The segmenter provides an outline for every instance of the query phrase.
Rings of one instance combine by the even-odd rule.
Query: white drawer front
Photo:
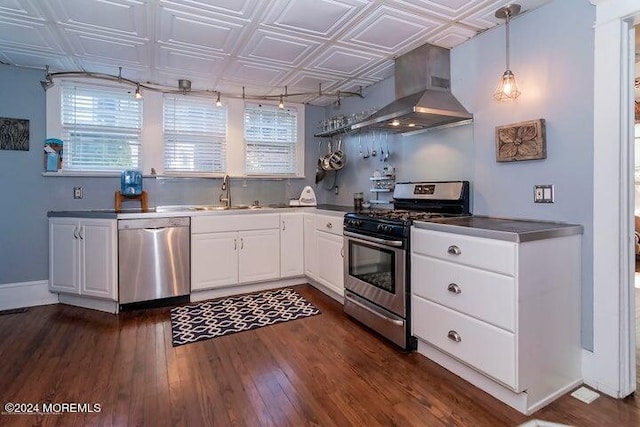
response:
[[[513,334],[462,314],[414,295],[412,299],[412,313],[413,335],[437,347],[474,368],[516,390],[517,386],[515,350],[515,338]],[[460,339],[458,343],[448,337],[457,335]]]
[[[280,215],[276,213],[251,213],[249,214],[225,214],[193,217],[191,221],[191,232],[195,234],[200,233],[253,230],[264,229],[280,229]]]
[[[316,214],[315,217],[316,225],[316,229],[322,231],[328,232],[332,234],[339,235],[343,235],[343,217],[339,217],[326,215]]]
[[[452,233],[438,232],[420,229],[413,227],[411,241],[413,252],[479,268],[504,274],[515,275],[516,267],[516,244],[511,242],[461,235]]]
[[[413,253],[412,258],[411,285],[413,294],[438,303],[510,331],[515,332],[515,310],[516,298],[515,281],[514,277],[489,272],[428,257]]]

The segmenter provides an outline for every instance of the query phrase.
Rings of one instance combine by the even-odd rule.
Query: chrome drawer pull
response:
[[[327,228],[330,229],[334,226],[333,225],[331,222],[328,222],[326,225]]]
[[[455,283],[450,283],[447,288],[448,291],[455,294],[461,294],[461,288]]]
[[[454,255],[460,255],[461,253],[461,252],[460,248],[454,245],[450,246],[449,246],[447,250],[448,253]]]
[[[457,342],[461,342],[461,337],[456,331],[452,330],[451,329],[448,333],[447,337],[451,340]]]

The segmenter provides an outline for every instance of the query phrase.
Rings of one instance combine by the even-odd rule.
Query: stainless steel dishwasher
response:
[[[190,217],[185,217],[118,220],[118,255],[119,277],[119,304],[125,304],[188,295],[190,291]]]

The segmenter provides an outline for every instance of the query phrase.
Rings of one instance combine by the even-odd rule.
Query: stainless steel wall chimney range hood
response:
[[[396,100],[360,122],[352,125],[351,130],[374,128],[379,128],[391,131],[404,133],[471,123],[473,117],[450,92],[450,50],[429,44],[425,44],[395,59],[395,90]]]

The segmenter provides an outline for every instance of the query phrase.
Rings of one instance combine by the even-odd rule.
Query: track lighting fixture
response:
[[[84,71],[64,71],[51,73],[46,65],[46,75],[45,79],[40,81],[41,86],[45,91],[54,85],[54,78],[61,78],[65,77],[94,79],[111,81],[135,87],[134,95],[137,100],[143,98],[142,89],[166,93],[181,93],[185,95],[189,93],[205,96],[216,95],[216,106],[222,106],[221,98],[223,94],[219,91],[201,90],[192,90],[191,85],[191,81],[186,79],[179,79],[177,89],[168,86],[146,82],[135,81],[122,76],[122,67],[119,67],[117,75]],[[342,97],[356,96],[362,98],[363,97],[361,88],[358,92],[346,92],[342,91],[334,92],[323,92],[321,84],[319,84],[318,91],[306,92],[289,93],[286,85],[285,92],[278,95],[248,95],[243,85],[241,95],[225,94],[227,98],[258,100],[279,100],[278,107],[282,109],[285,108],[284,99],[291,97],[307,97],[315,95],[320,96],[337,97],[336,105],[340,105]]]

